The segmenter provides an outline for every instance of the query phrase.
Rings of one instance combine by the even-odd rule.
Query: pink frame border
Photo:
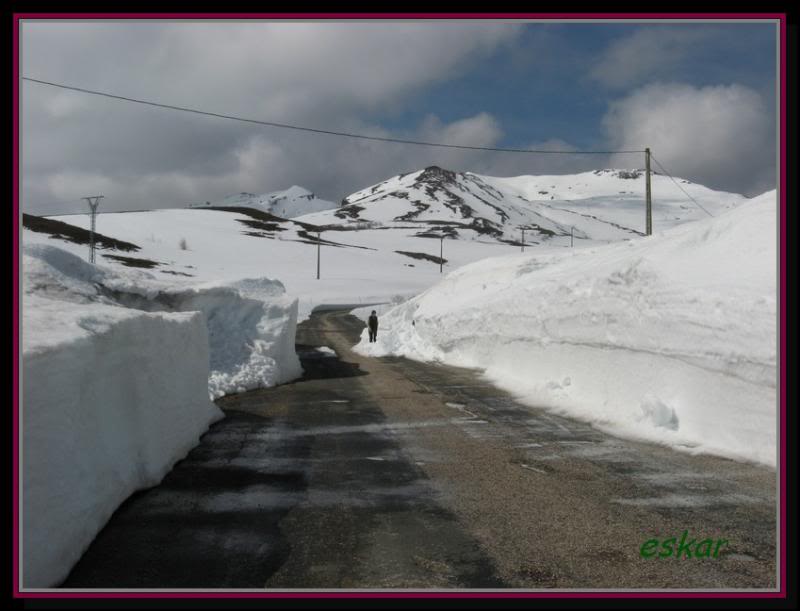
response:
[[[780,205],[780,220],[786,219],[786,98],[787,94],[786,69],[786,13],[406,13],[15,13],[13,33],[13,193],[14,227],[13,241],[13,277],[14,281],[13,328],[14,355],[13,364],[13,424],[14,428],[13,449],[13,519],[14,529],[13,590],[15,598],[56,598],[65,599],[88,598],[251,598],[296,599],[329,598],[335,599],[432,598],[575,598],[579,599],[598,598],[785,598],[787,594],[786,537],[786,326],[786,224],[780,223],[779,257],[780,263],[780,451],[780,590],[762,592],[742,591],[691,591],[549,592],[545,591],[525,592],[434,592],[418,591],[396,592],[334,591],[305,592],[289,591],[241,592],[208,591],[178,592],[134,591],[130,592],[74,591],[20,592],[19,587],[19,448],[19,336],[20,332],[19,289],[20,239],[19,218],[19,35],[21,19],[103,19],[244,20],[248,19],[291,20],[329,19],[350,20],[385,20],[408,19],[421,20],[582,19],[642,21],[672,19],[721,19],[734,20],[751,19],[778,20],[780,24]]]

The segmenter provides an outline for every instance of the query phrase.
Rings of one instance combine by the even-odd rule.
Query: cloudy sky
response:
[[[649,148],[671,173],[716,188],[753,196],[776,186],[776,25],[768,23],[699,23],[667,24],[444,22],[431,23],[107,22],[26,22],[22,22],[21,75],[145,100],[261,120],[359,134],[477,146],[563,150],[620,150]],[[536,155],[440,149],[360,140],[255,125],[123,102],[28,82],[21,83],[22,207],[27,213],[42,214],[84,211],[82,196],[103,193],[105,211],[183,206],[243,191],[261,193],[301,185],[332,201],[389,177],[432,165],[498,176],[573,172],[605,167],[643,167],[643,155]]]

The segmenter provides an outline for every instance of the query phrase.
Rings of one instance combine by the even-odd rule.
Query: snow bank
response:
[[[656,441],[694,452],[707,452],[774,465],[776,460],[777,244],[776,221],[777,199],[773,190],[713,219],[687,224],[647,238],[593,248],[488,259],[464,267],[448,275],[439,285],[382,315],[378,342],[369,345],[365,332],[356,350],[365,355],[398,355],[484,369],[487,376],[531,404],[584,419],[616,433]]]
[[[303,374],[293,346],[298,302],[287,298],[280,283],[262,279],[241,280],[229,286],[174,287],[143,271],[113,270],[88,264],[80,258],[54,246],[30,243],[22,248],[23,294],[22,339],[23,365],[21,426],[23,471],[22,558],[24,588],[55,587],[66,575],[119,505],[134,491],[155,485],[195,445],[207,427],[223,415],[208,397],[260,386],[270,386]]]
[[[105,273],[58,248],[27,246],[23,252],[23,368],[22,399],[23,496],[22,533],[24,587],[53,587],[61,581],[120,503],[136,490],[157,484],[169,469],[193,447],[210,423],[222,415],[209,399],[206,390],[209,353],[205,320],[200,312],[147,313],[113,305],[107,298],[97,297],[93,284],[101,280]]]
[[[241,295],[241,304],[248,307],[234,308],[228,307],[225,312],[233,315],[232,319],[213,313],[209,316],[210,338],[212,349],[212,372],[209,381],[209,390],[216,396],[262,387],[268,387],[287,382],[302,376],[303,371],[295,350],[295,340],[298,311],[298,299],[285,296],[285,290],[282,282],[264,279],[242,279],[228,285]],[[225,351],[215,346],[225,346]]]
[[[109,292],[115,300],[130,307],[148,311],[202,311],[207,324],[210,353],[209,394],[212,398],[287,382],[302,375],[302,369],[294,347],[297,318],[297,300],[287,297],[281,282],[261,278],[237,280],[226,285],[210,284],[185,287],[162,287],[156,291],[135,286],[108,283]]]

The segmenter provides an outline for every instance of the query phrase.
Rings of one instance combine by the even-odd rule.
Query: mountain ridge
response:
[[[201,208],[207,207],[214,208],[252,208],[263,211],[282,218],[292,218],[308,214],[336,208],[337,203],[319,198],[312,191],[297,185],[293,185],[287,189],[259,194],[244,191],[230,194],[218,201],[190,207]]]
[[[505,178],[486,176],[471,172],[458,172],[433,165],[414,172],[403,173],[348,195],[338,208],[300,217],[305,221],[320,224],[350,224],[367,222],[384,226],[413,223],[437,227],[440,232],[446,230],[449,236],[470,239],[490,239],[506,242],[518,240],[523,228],[532,239],[548,240],[556,236],[573,236],[610,241],[644,234],[645,224],[644,186],[645,174],[643,169],[602,169],[571,175],[518,176]],[[682,191],[687,191],[698,201],[717,212],[736,206],[747,199],[742,195],[715,191],[683,179],[674,179],[652,172],[654,221],[661,228],[700,218],[705,215]]]

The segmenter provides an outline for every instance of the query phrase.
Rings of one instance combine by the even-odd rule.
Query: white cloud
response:
[[[106,195],[106,209],[134,209],[185,205],[189,203],[214,200],[236,191],[259,192],[282,189],[296,183],[316,191],[322,198],[339,199],[354,191],[397,174],[435,165],[457,169],[473,169],[492,156],[486,152],[384,143],[263,128],[248,133],[241,139],[228,142],[232,156],[222,172],[207,172],[202,153],[194,166],[189,152],[181,153],[180,135],[186,132],[178,125],[174,125],[166,151],[154,150],[151,159],[139,161],[135,170],[128,172],[118,169],[116,160],[106,167],[106,174],[91,172],[77,165],[70,169],[42,171],[43,176],[55,177],[42,182],[35,172],[23,176],[24,200],[34,203],[78,198],[93,188]],[[397,137],[419,141],[446,142],[478,146],[495,146],[503,134],[497,120],[486,112],[448,123],[433,115],[427,116],[415,130],[393,133],[374,125],[351,120],[339,125],[339,129],[379,137]],[[109,143],[110,158],[125,154],[126,143]],[[147,148],[147,140],[158,136],[146,128],[146,135],[136,139],[135,149]],[[83,166],[103,165],[104,153],[94,153]],[[103,146],[103,141],[93,140],[80,154],[89,156],[93,146]],[[221,158],[207,151],[216,161],[213,169],[219,169]],[[184,154],[176,164],[167,163],[170,157]],[[46,208],[37,213],[54,213],[60,210]],[[76,203],[68,203],[69,210],[75,209]]]
[[[225,110],[231,113],[270,117],[276,120],[322,110],[367,108],[393,102],[397,96],[407,96],[428,83],[452,77],[476,59],[512,41],[520,34],[520,26],[509,24],[355,23],[278,23],[258,22],[236,23],[116,23],[26,23],[23,28],[23,71],[34,78],[75,82],[82,87],[104,89],[181,105],[197,105]]]
[[[697,61],[698,46],[716,35],[715,31],[708,28],[684,25],[679,27],[664,25],[639,29],[631,34],[616,40],[594,61],[590,70],[590,77],[609,88],[623,88],[640,82],[658,80],[666,72],[690,57]]]
[[[22,175],[24,200],[35,204],[68,199],[64,208],[48,206],[29,211],[41,214],[83,210],[82,203],[75,200],[91,191],[105,194],[104,210],[182,206],[194,202],[212,201],[236,191],[261,192],[286,188],[295,183],[317,192],[320,197],[337,200],[357,190],[395,175],[435,165],[461,171],[467,170],[488,175],[554,174],[592,169],[605,160],[583,156],[513,154],[473,150],[438,148],[350,139],[265,128],[229,135],[223,127],[193,141],[199,150],[185,150],[183,140],[191,137],[191,123],[182,125],[183,116],[161,115],[155,125],[143,123],[140,134],[130,136],[131,141],[119,140],[105,141],[105,129],[76,140],[84,145],[79,155],[86,160],[67,169],[59,169],[56,157],[48,156],[46,169]],[[396,132],[349,118],[336,129],[373,136],[496,148],[504,134],[497,119],[488,113],[483,112],[447,123],[433,113],[425,117],[415,129]],[[553,139],[543,142],[531,142],[521,148],[552,150],[570,150],[576,148],[563,140]],[[130,171],[118,167],[118,159],[153,150]],[[170,137],[164,141],[158,138],[158,130],[169,130]],[[89,169],[103,166],[106,175]],[[212,150],[217,141],[222,150],[217,153]],[[39,175],[58,178],[41,181]]]
[[[78,199],[83,196],[99,194],[113,187],[113,181],[106,176],[97,173],[93,173],[78,171],[66,171],[51,174],[47,176],[46,185],[47,189],[53,193],[69,193],[73,199]]]
[[[647,86],[612,104],[603,122],[614,147],[621,149],[639,149],[650,147],[655,157],[660,160],[671,173],[711,187],[753,195],[775,187],[775,124],[760,95],[752,89],[738,85],[714,86],[698,88],[683,84],[656,84]],[[631,166],[630,155],[613,157],[611,163],[619,167]],[[641,167],[642,161],[637,159],[635,166]]]
[[[368,135],[492,147],[503,143],[504,129],[497,117],[478,108],[463,116],[445,121],[432,114],[411,128],[389,130],[378,125],[383,118],[407,110],[407,103],[427,88],[462,75],[499,51],[521,43],[521,24],[483,23],[202,23],[64,22],[23,24],[22,74],[135,97],[257,119]],[[396,174],[434,165],[492,175],[565,173],[612,165],[631,166],[631,158],[609,161],[601,156],[523,155],[381,143],[285,130],[153,108],[27,83],[22,85],[22,205],[33,214],[65,211],[35,204],[69,200],[104,189],[106,210],[163,207],[216,199],[235,191],[265,192],[299,184],[333,200]],[[744,191],[774,180],[769,134],[771,124],[755,93],[742,87],[695,89],[677,86],[644,89],[614,104],[605,121],[614,145],[650,145],[661,160],[686,177],[731,189],[731,183]],[[521,148],[573,148],[555,137]],[[725,149],[722,157],[691,140],[699,133],[713,150]],[[640,75],[650,59],[629,70]],[[638,38],[624,47],[635,56]],[[699,111],[705,99],[711,109]]]
[[[463,146],[470,146],[489,147],[496,146],[498,142],[503,136],[503,132],[497,120],[485,111],[472,117],[455,121],[446,125],[441,122],[439,118],[434,115],[428,115],[423,122],[418,132],[420,137],[425,141],[440,142]]]
[[[252,118],[339,131],[480,144],[497,142],[501,134],[496,120],[484,114],[446,124],[432,120],[406,134],[390,133],[376,125],[379,117],[398,109],[426,86],[451,80],[504,45],[512,44],[519,37],[521,25],[494,23],[248,23],[64,22],[23,24],[22,71],[25,75],[132,97]],[[81,178],[96,174],[106,177],[107,205],[118,209],[178,205],[194,199],[205,201],[237,190],[268,191],[298,184],[317,190],[321,197],[337,198],[405,169],[415,169],[428,162],[460,162],[471,157],[412,147],[372,143],[257,126],[163,110],[24,83],[22,110],[22,149],[23,201],[31,203],[78,198],[88,186]]]

